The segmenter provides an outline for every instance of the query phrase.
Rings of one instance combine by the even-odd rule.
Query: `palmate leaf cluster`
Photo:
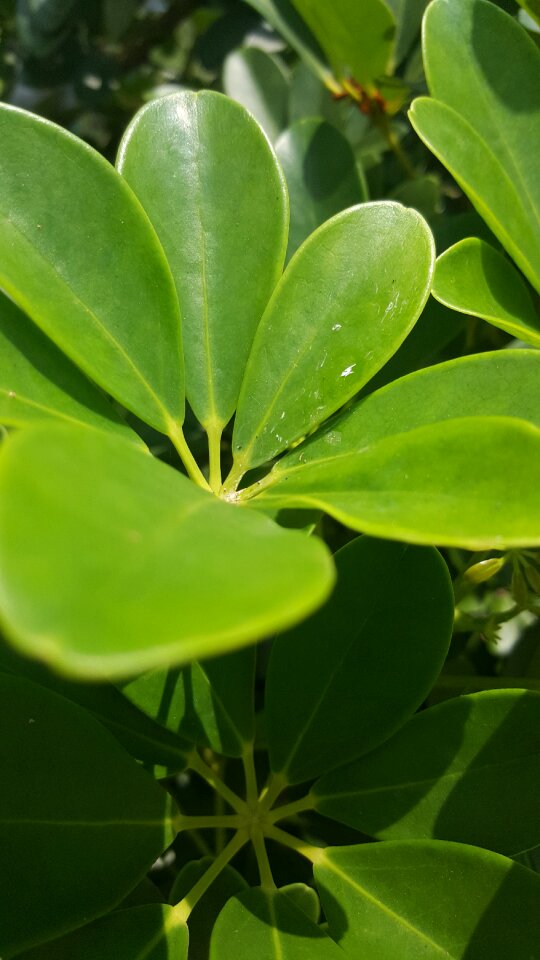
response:
[[[0,650],[1,768],[6,775],[0,798],[1,900],[0,956],[34,960],[287,958],[532,958],[539,952],[540,880],[532,867],[539,839],[540,692],[488,689],[422,709],[446,661],[454,622],[454,597],[446,563],[437,548],[505,552],[519,609],[527,609],[540,547],[540,397],[537,137],[540,53],[522,26],[487,0],[432,0],[424,20],[424,57],[430,95],[413,101],[410,122],[489,225],[488,239],[462,238],[437,259],[431,228],[421,214],[395,199],[370,201],[349,141],[326,121],[307,117],[283,132],[271,109],[263,120],[276,150],[247,109],[220,93],[182,91],[153,101],[136,114],[122,139],[115,168],[71,133],[15,107],[0,106],[0,420],[6,429],[0,456],[0,617],[7,642]],[[394,74],[412,43],[425,4],[257,1],[256,6],[336,97],[348,96],[392,140],[389,118],[408,96]],[[520,338],[521,346],[458,357],[393,378],[388,372],[416,324],[428,326],[431,289],[439,302]],[[191,835],[204,857],[186,863],[166,890],[146,878],[156,859]],[[244,51],[226,63],[224,87],[274,83],[258,52]],[[324,513],[359,534],[333,555],[319,534]],[[189,445],[194,420],[207,437],[208,460]],[[299,865],[275,885],[283,850]],[[264,660],[252,644],[276,635]],[[215,851],[203,840],[207,829],[216,833]]]

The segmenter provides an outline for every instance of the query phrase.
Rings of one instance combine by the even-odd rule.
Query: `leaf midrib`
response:
[[[33,253],[45,266],[46,270],[56,278],[57,282],[67,290],[74,303],[89,317],[93,326],[114,349],[132,372],[135,379],[139,381],[166,421],[170,420],[171,416],[150,384],[120,343],[100,320],[91,308],[80,298],[66,278],[57,268],[26,235],[19,226],[3,214],[3,219],[6,227],[16,233],[23,245],[30,247]],[[36,313],[27,302],[25,296],[4,275],[4,281],[11,291],[11,296],[18,301],[26,312],[32,316]],[[95,371],[74,355],[70,358],[96,382]],[[102,387],[110,393],[110,385],[103,382]],[[60,350],[65,353],[65,347],[58,344]],[[49,330],[45,330],[46,335],[50,336]]]

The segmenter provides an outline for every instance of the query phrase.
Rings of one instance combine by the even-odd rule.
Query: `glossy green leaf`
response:
[[[30,680],[82,706],[96,717],[134,757],[147,763],[161,766],[173,772],[181,771],[186,766],[186,758],[192,749],[192,743],[182,739],[155,722],[110,683],[75,682],[66,679],[38,661],[21,657],[7,643],[0,643],[0,671]]]
[[[384,0],[395,15],[397,25],[395,43],[394,64],[399,65],[409,51],[413,43],[420,32],[422,17],[429,0]]]
[[[114,960],[188,960],[188,930],[185,924],[176,922],[173,910],[165,905],[147,905],[122,910],[104,917],[62,938],[24,953],[17,960]]]
[[[218,918],[211,939],[210,960],[274,960],[337,960],[344,955],[327,934],[294,905],[287,893],[252,889],[229,901]]]
[[[124,752],[112,736],[87,712],[59,696],[25,680],[0,674],[0,703],[1,719],[0,762],[5,786],[0,795],[0,845],[3,867],[0,877],[0,899],[2,906],[0,953],[6,960],[25,948],[60,935],[113,908],[132,889],[171,840],[167,794]]]
[[[479,416],[514,417],[528,421],[540,427],[540,353],[525,349],[517,349],[509,351],[496,351],[463,357],[422,369],[392,382],[366,397],[326,425],[312,438],[282,460],[273,472],[277,474],[282,471],[291,476],[293,469],[360,453],[363,447],[426,425],[457,418]]]
[[[128,187],[101,156],[77,138],[45,120],[9,106],[0,105],[0,286],[87,375],[143,420],[162,432],[169,432],[173,421],[181,422],[184,414],[183,370],[178,303],[168,265],[152,227]]]
[[[352,78],[366,88],[373,86],[373,82],[387,71],[392,54],[396,25],[394,16],[383,0],[363,0],[362,4],[354,0],[335,0],[331,3],[322,3],[318,0],[293,0],[294,6],[304,19],[325,52],[338,80]]]
[[[424,59],[430,91],[435,100],[416,100],[410,114],[413,125],[426,144],[448,168],[503,245],[534,286],[540,290],[540,175],[536,159],[540,151],[539,99],[540,79],[540,51],[522,28],[513,18],[485,0],[437,0],[429,5],[424,24]]]
[[[361,760],[323,778],[313,789],[317,810],[372,836],[385,839],[429,839],[453,840],[484,847],[509,855],[533,845],[539,839],[538,798],[540,791],[540,694],[518,690],[502,690],[457,697],[416,715],[392,739]]]
[[[346,138],[332,125],[317,118],[307,118],[294,124],[282,134],[276,144],[276,153],[284,171],[289,191],[291,215],[287,255],[289,259],[313,231],[328,219],[346,208],[367,199],[360,180],[354,154]]]
[[[220,913],[230,899],[248,889],[247,883],[238,871],[228,864],[222,871],[192,910],[188,920],[189,932],[189,960],[208,960],[213,927]],[[192,861],[185,865],[176,878],[170,894],[170,902],[175,905],[188,895],[197,882],[214,862],[213,857],[205,857],[197,861]]]
[[[285,530],[263,517],[217,500],[163,463],[102,431],[84,431],[57,424],[33,428],[16,435],[3,447],[0,460],[0,610],[5,627],[21,651],[49,662],[64,673],[95,679],[120,677],[237,648],[303,617],[327,597],[333,578],[332,564],[323,544],[298,532]]]
[[[182,669],[174,668],[141,675],[122,685],[123,694],[145,713],[167,729],[196,744],[208,747],[225,756],[238,757],[242,754],[245,743],[252,741],[254,734],[254,714],[253,691],[255,663],[255,648],[251,647],[227,655],[192,664]]]
[[[393,354],[417,321],[428,295],[434,258],[432,237],[424,220],[417,213],[390,202],[364,204],[339,214],[317,230],[293,257],[265,312],[256,335],[242,387],[233,436],[233,448],[237,474],[265,462],[314,429],[353,396]]]
[[[540,347],[540,319],[528,290],[521,276],[504,256],[487,243],[477,238],[469,238],[458,243],[445,252],[437,261],[432,294],[442,303],[460,312],[480,317],[523,341]]]
[[[244,108],[218,93],[207,91],[196,94],[187,91],[151,102],[138,113],[122,138],[117,166],[138,197],[153,223],[169,260],[182,307],[182,325],[186,366],[186,395],[198,419],[208,428],[221,429],[234,413],[243,373],[257,325],[282,270],[287,242],[288,208],[284,178],[264,133]]]
[[[447,569],[438,551],[358,537],[334,555],[339,579],[330,600],[312,617],[274,642],[266,682],[265,717],[271,767],[292,784],[307,780],[364,754],[385,740],[411,716],[429,692],[445,660],[452,630],[454,601]]]
[[[248,4],[256,10],[290,45],[312,71],[324,81],[331,82],[331,73],[325,61],[324,56],[315,38],[295,9],[291,0],[245,0]]]
[[[484,543],[489,543],[488,525],[491,521],[492,536],[513,536],[511,527],[516,520],[526,536],[528,512],[517,496],[510,498],[501,467],[501,447],[497,447],[499,431],[511,429],[511,424],[490,424],[486,417],[517,417],[540,427],[540,357],[535,351],[520,350],[465,357],[410,374],[366,397],[277,464],[261,486],[262,492],[255,502],[284,507],[293,503],[328,509],[355,527],[378,535],[410,537],[421,542],[443,542],[443,537],[461,538],[475,544],[482,523]],[[530,463],[520,469],[531,505],[530,522],[535,515],[534,476],[529,487]],[[475,434],[479,433],[492,467],[482,479],[487,461],[470,457],[470,449],[476,449]],[[472,500],[476,483],[483,484],[487,497],[484,516]],[[523,458],[528,455],[524,447],[531,443],[537,460],[535,436],[528,439],[514,437]],[[436,437],[440,426],[446,430],[452,445],[442,449]],[[461,514],[460,500],[463,505],[470,499],[470,517]],[[407,516],[415,518],[416,530],[402,525]],[[483,419],[453,424],[444,421],[473,417]],[[410,433],[430,425],[434,428],[423,433]],[[422,491],[435,498],[432,507]],[[393,458],[402,457],[402,468]],[[433,456],[434,450],[441,450],[437,460]],[[508,465],[519,475],[519,467]],[[463,465],[470,460],[468,471]]]
[[[356,450],[302,466],[293,472],[284,465],[273,472],[273,483],[261,494],[261,503],[279,507],[305,507],[322,509],[346,525],[371,535],[419,543],[461,547],[473,550],[540,545],[540,430],[518,419],[479,416],[443,421],[395,435]],[[339,429],[335,429],[330,442],[339,445]]]
[[[328,88],[317,75],[313,73],[305,63],[300,62],[292,69],[289,110],[289,122],[292,124],[300,120],[317,117],[326,120],[338,129],[346,138],[355,150],[364,139],[370,127],[369,118],[360,111],[357,106],[350,98],[336,100]]]
[[[540,877],[498,854],[463,845],[438,841],[417,841],[375,844],[327,849],[314,871],[332,936],[337,940],[346,958],[377,960],[440,960],[444,957],[454,960],[529,960],[536,955],[540,934]]]
[[[283,69],[276,59],[255,47],[247,47],[233,52],[226,58],[223,69],[223,89],[227,95],[241,104],[254,116],[272,142],[276,139],[287,123],[289,90],[288,82]]]
[[[21,427],[37,421],[57,419],[113,431],[136,443],[143,444],[121,419],[107,399],[9,299],[0,293],[0,422],[7,426]]]

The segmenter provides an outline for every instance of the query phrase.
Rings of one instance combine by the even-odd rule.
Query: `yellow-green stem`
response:
[[[281,793],[287,785],[287,779],[281,774],[272,773],[269,778],[259,797],[259,808],[261,813],[266,813],[270,810]]]
[[[210,491],[210,487],[202,473],[187,443],[181,426],[175,423],[171,423],[169,429],[168,435],[182,461],[191,480],[204,490]]]
[[[262,888],[268,890],[275,890],[275,885],[267,852],[263,832],[260,826],[254,826],[251,831],[251,838],[257,861],[261,884]]]
[[[297,838],[274,826],[265,826],[264,832],[266,837],[275,841],[293,850],[302,856],[310,860],[313,864],[320,863],[325,859],[325,852],[323,848],[307,844]]]
[[[208,440],[209,462],[209,482],[210,488],[214,494],[218,495],[222,485],[221,464],[221,447],[222,425],[213,421],[206,424],[206,431]]]
[[[299,813],[314,809],[315,805],[314,798],[308,794],[308,795],[301,798],[293,802],[281,806],[275,807],[268,813],[266,819],[273,824],[280,820],[296,816]]]
[[[249,839],[247,830],[239,830],[225,848],[191,890],[173,910],[176,921],[182,923],[187,921],[192,911],[201,898],[222,871]]]
[[[247,804],[229,788],[225,782],[208,766],[196,752],[189,755],[188,763],[188,767],[199,775],[239,814],[246,814],[248,810]]]
[[[245,745],[242,759],[244,770],[246,789],[246,797],[248,806],[251,810],[255,810],[258,805],[258,788],[256,774],[253,743],[249,743]]]

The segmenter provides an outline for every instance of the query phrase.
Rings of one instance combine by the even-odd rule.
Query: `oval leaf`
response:
[[[290,0],[246,0],[290,45],[314,74],[321,78],[324,82],[331,83],[331,72],[325,62],[324,55],[317,42],[296,10]]]
[[[315,876],[331,931],[347,958],[367,957],[371,960],[440,960],[444,957],[454,960],[492,960],[529,960],[536,955],[540,934],[540,878],[528,870],[499,855],[464,845],[434,841],[370,844],[325,850],[320,865],[315,865]]]
[[[281,66],[275,59],[256,47],[247,47],[230,53],[225,61],[223,69],[223,87],[226,94],[248,109],[266,133],[272,143],[287,124],[289,90],[287,79]]]
[[[429,839],[454,840],[488,848],[509,855],[532,846],[538,839],[538,796],[540,792],[540,694],[515,690],[485,692],[453,699],[416,715],[387,743],[361,760],[322,779],[313,787],[317,810],[372,836],[387,839]]]
[[[431,688],[446,658],[453,622],[453,597],[447,568],[436,550],[358,538],[335,554],[338,580],[332,597],[317,614],[274,642],[268,670],[265,701],[265,720],[272,771],[280,773],[290,784],[305,781],[363,754],[385,740],[413,714]]]
[[[88,712],[51,692],[25,680],[0,674],[0,707],[1,715],[0,765],[6,785],[0,795],[0,843],[3,867],[0,877],[0,899],[2,903],[1,954],[6,960],[25,948],[60,935],[113,908],[128,894],[171,840],[167,795],[123,750],[113,738]]]
[[[540,348],[540,320],[528,290],[520,275],[506,258],[489,244],[477,238],[469,238],[454,245],[438,258],[432,291],[437,300],[449,307],[460,312],[480,317],[521,340]]]
[[[260,515],[220,502],[166,465],[108,434],[55,425],[33,428],[15,436],[3,447],[0,462],[0,609],[5,626],[20,649],[72,675],[97,679],[119,677],[237,648],[305,616],[326,597],[334,579],[330,559],[322,542],[282,528]]]
[[[236,476],[268,460],[311,431],[348,400],[383,366],[413,327],[428,296],[434,257],[432,236],[424,220],[417,213],[390,202],[364,204],[341,213],[318,229],[293,257],[268,306],[255,337],[240,396],[233,438]]]
[[[301,910],[296,907],[287,893],[279,891],[267,891],[260,889],[253,889],[229,901],[217,919],[211,939],[210,960],[267,960],[338,960],[343,954],[330,937]]]
[[[87,375],[143,420],[162,432],[170,432],[172,421],[181,422],[184,416],[183,371],[178,303],[168,265],[152,227],[124,181],[97,152],[54,124],[3,103],[0,107],[0,286]]]
[[[21,427],[41,420],[60,419],[86,427],[91,426],[115,432],[142,445],[142,441],[123,422],[106,398],[8,298],[0,294],[0,421],[3,425]]]
[[[326,54],[338,80],[355,80],[364,87],[371,88],[375,80],[386,73],[392,53],[396,24],[392,12],[382,0],[363,0],[362,4],[354,0],[335,0],[331,3],[320,4],[320,0],[293,0],[294,5],[306,22]]]
[[[328,219],[346,208],[367,199],[360,180],[354,154],[348,141],[333,125],[317,118],[306,118],[294,124],[282,134],[276,144],[276,153],[284,171],[289,191],[291,215],[287,255],[289,259],[313,231]]]
[[[223,756],[240,757],[246,743],[252,741],[254,734],[254,696],[255,648],[251,647],[243,650],[190,665],[181,670],[177,668],[144,674],[121,686],[123,694],[143,712],[168,730],[198,745],[210,748]]]
[[[540,430],[520,420],[500,417],[470,417],[443,421],[395,435],[334,457],[312,462],[289,472],[283,464],[260,484],[267,486],[260,495],[260,505],[284,508],[298,507],[317,508],[324,510],[346,525],[372,535],[419,543],[457,546],[473,550],[540,545]]]
[[[206,91],[196,94],[186,91],[153,101],[138,113],[122,138],[117,166],[142,203],[154,225],[170,263],[182,307],[187,397],[196,415],[206,428],[221,429],[233,414],[253,336],[270,295],[282,271],[287,241],[288,209],[285,182],[274,155],[257,122],[238,104],[217,93]]]
[[[117,960],[163,960],[167,956],[179,960],[188,960],[188,930],[185,924],[176,922],[173,909],[165,905],[147,905],[120,910],[58,940],[24,953],[17,960],[105,960],[113,957]]]
[[[448,168],[531,283],[540,289],[540,176],[536,159],[540,152],[540,127],[538,120],[540,77],[540,52],[525,30],[510,16],[488,1],[458,2],[453,0],[437,0],[429,5],[424,24],[424,58],[429,88],[436,101],[416,100],[411,113],[413,125],[426,144]]]
[[[0,671],[30,680],[68,699],[89,711],[110,731],[131,755],[148,764],[159,765],[171,772],[178,772],[186,766],[187,757],[193,748],[193,744],[166,730],[139,709],[111,683],[78,683],[64,678],[37,661],[21,657],[8,644],[0,643]]]

